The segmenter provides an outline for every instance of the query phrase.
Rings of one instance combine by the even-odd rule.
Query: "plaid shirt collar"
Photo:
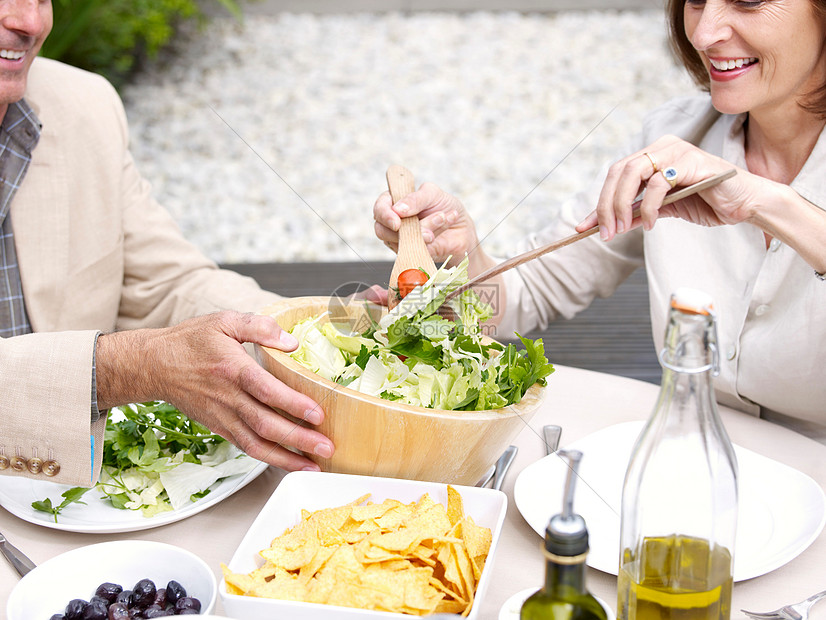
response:
[[[0,336],[6,337],[29,333],[32,329],[26,312],[19,269],[14,242],[12,224],[9,211],[12,200],[24,177],[31,161],[32,153],[40,138],[41,123],[27,103],[22,100],[9,105],[0,127],[0,220],[2,224],[0,228]]]

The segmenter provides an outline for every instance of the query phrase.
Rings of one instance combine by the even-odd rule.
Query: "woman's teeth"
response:
[[[709,59],[711,65],[717,70],[722,71],[726,71],[745,66],[750,65],[758,61],[753,57],[751,58],[743,58],[724,60],[717,60]]]

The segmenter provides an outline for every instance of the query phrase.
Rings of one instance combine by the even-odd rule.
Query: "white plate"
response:
[[[371,494],[370,501],[380,503],[386,499],[395,499],[404,503],[416,501],[425,493],[429,493],[433,500],[447,506],[447,485],[439,483],[320,472],[294,472],[286,475],[256,518],[228,564],[230,570],[237,573],[247,573],[264,564],[259,551],[269,547],[273,539],[301,521],[303,509],[311,511],[344,505],[367,493]],[[218,587],[227,616],[249,620],[269,620],[273,618],[288,618],[292,620],[383,620],[410,618],[409,615],[309,603],[228,594],[223,578]],[[499,490],[453,485],[462,496],[465,513],[472,516],[477,525],[491,528],[492,538],[489,554],[477,587],[474,604],[467,618],[471,620],[478,618],[480,606],[491,578],[491,568],[507,509],[507,496]]]
[[[739,474],[739,504],[734,573],[734,581],[741,581],[765,574],[783,566],[805,550],[818,537],[826,522],[826,497],[817,483],[802,472],[735,445]],[[633,445],[642,428],[643,422],[629,422],[602,429],[566,447],[583,451],[575,494],[575,511],[582,515],[588,527],[591,547],[587,562],[589,566],[610,574],[617,575],[618,563],[621,493],[625,472]],[[514,499],[518,509],[528,523],[542,537],[550,517],[561,511],[563,489],[567,467],[560,457],[552,454],[523,469],[515,482]]]
[[[101,493],[93,489],[87,492],[82,499],[87,505],[70,504],[58,515],[57,524],[51,514],[34,510],[31,506],[32,502],[50,498],[53,505],[59,505],[62,500],[61,493],[73,487],[29,478],[6,476],[0,476],[0,506],[22,519],[31,523],[59,530],[89,533],[114,533],[144,530],[179,521],[198,513],[225,499],[248,484],[265,471],[268,465],[262,462],[249,472],[228,477],[218,482],[207,495],[180,509],[160,513],[153,517],[144,517],[140,511],[127,510],[115,508],[107,501],[100,499]]]
[[[512,595],[503,605],[500,609],[498,620],[519,620],[520,616],[521,607],[525,600],[539,588],[529,588]],[[602,606],[606,613],[607,620],[615,620],[616,616],[612,609],[602,599],[595,597],[598,603]]]

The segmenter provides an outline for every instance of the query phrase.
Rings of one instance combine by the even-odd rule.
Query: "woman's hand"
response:
[[[716,226],[752,220],[759,206],[758,198],[776,192],[778,184],[738,168],[735,176],[713,187],[671,204],[663,206],[661,201],[673,187],[662,172],[669,167],[677,171],[673,182],[675,187],[688,186],[735,167],[721,158],[710,155],[693,145],[674,136],[664,136],[646,148],[623,159],[612,165],[605,180],[596,209],[576,227],[581,232],[599,224],[601,237],[604,241],[641,225],[649,231],[659,217],[677,217],[702,226]],[[637,217],[633,215],[634,201],[645,188]]]
[[[388,191],[382,193],[375,202],[373,210],[376,236],[394,251],[398,251],[398,232],[402,217],[419,216],[424,240],[431,255],[437,263],[452,257],[448,266],[458,264],[466,254],[472,254],[478,247],[478,239],[474,223],[462,203],[458,199],[431,183],[426,183],[394,205]]]
[[[284,351],[295,350],[297,343],[293,336],[282,330],[272,317],[227,311],[189,319],[171,328],[134,330],[100,335],[96,355],[98,396],[100,409],[135,402],[162,399],[173,404],[184,413],[229,440],[254,458],[288,470],[318,469],[317,465],[289,448],[330,457],[335,449],[332,442],[319,432],[300,425],[283,414],[318,425],[325,417],[322,408],[307,396],[292,390],[259,365],[247,352],[242,343],[255,343]]]

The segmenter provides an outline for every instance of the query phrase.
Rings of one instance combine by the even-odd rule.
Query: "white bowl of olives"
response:
[[[133,618],[139,609],[142,618],[184,615],[206,615],[214,610],[217,594],[217,580],[212,570],[202,559],[188,551],[165,543],[136,540],[122,540],[83,546],[57,556],[43,563],[23,577],[13,590],[7,603],[7,620],[53,619],[57,620]]]

